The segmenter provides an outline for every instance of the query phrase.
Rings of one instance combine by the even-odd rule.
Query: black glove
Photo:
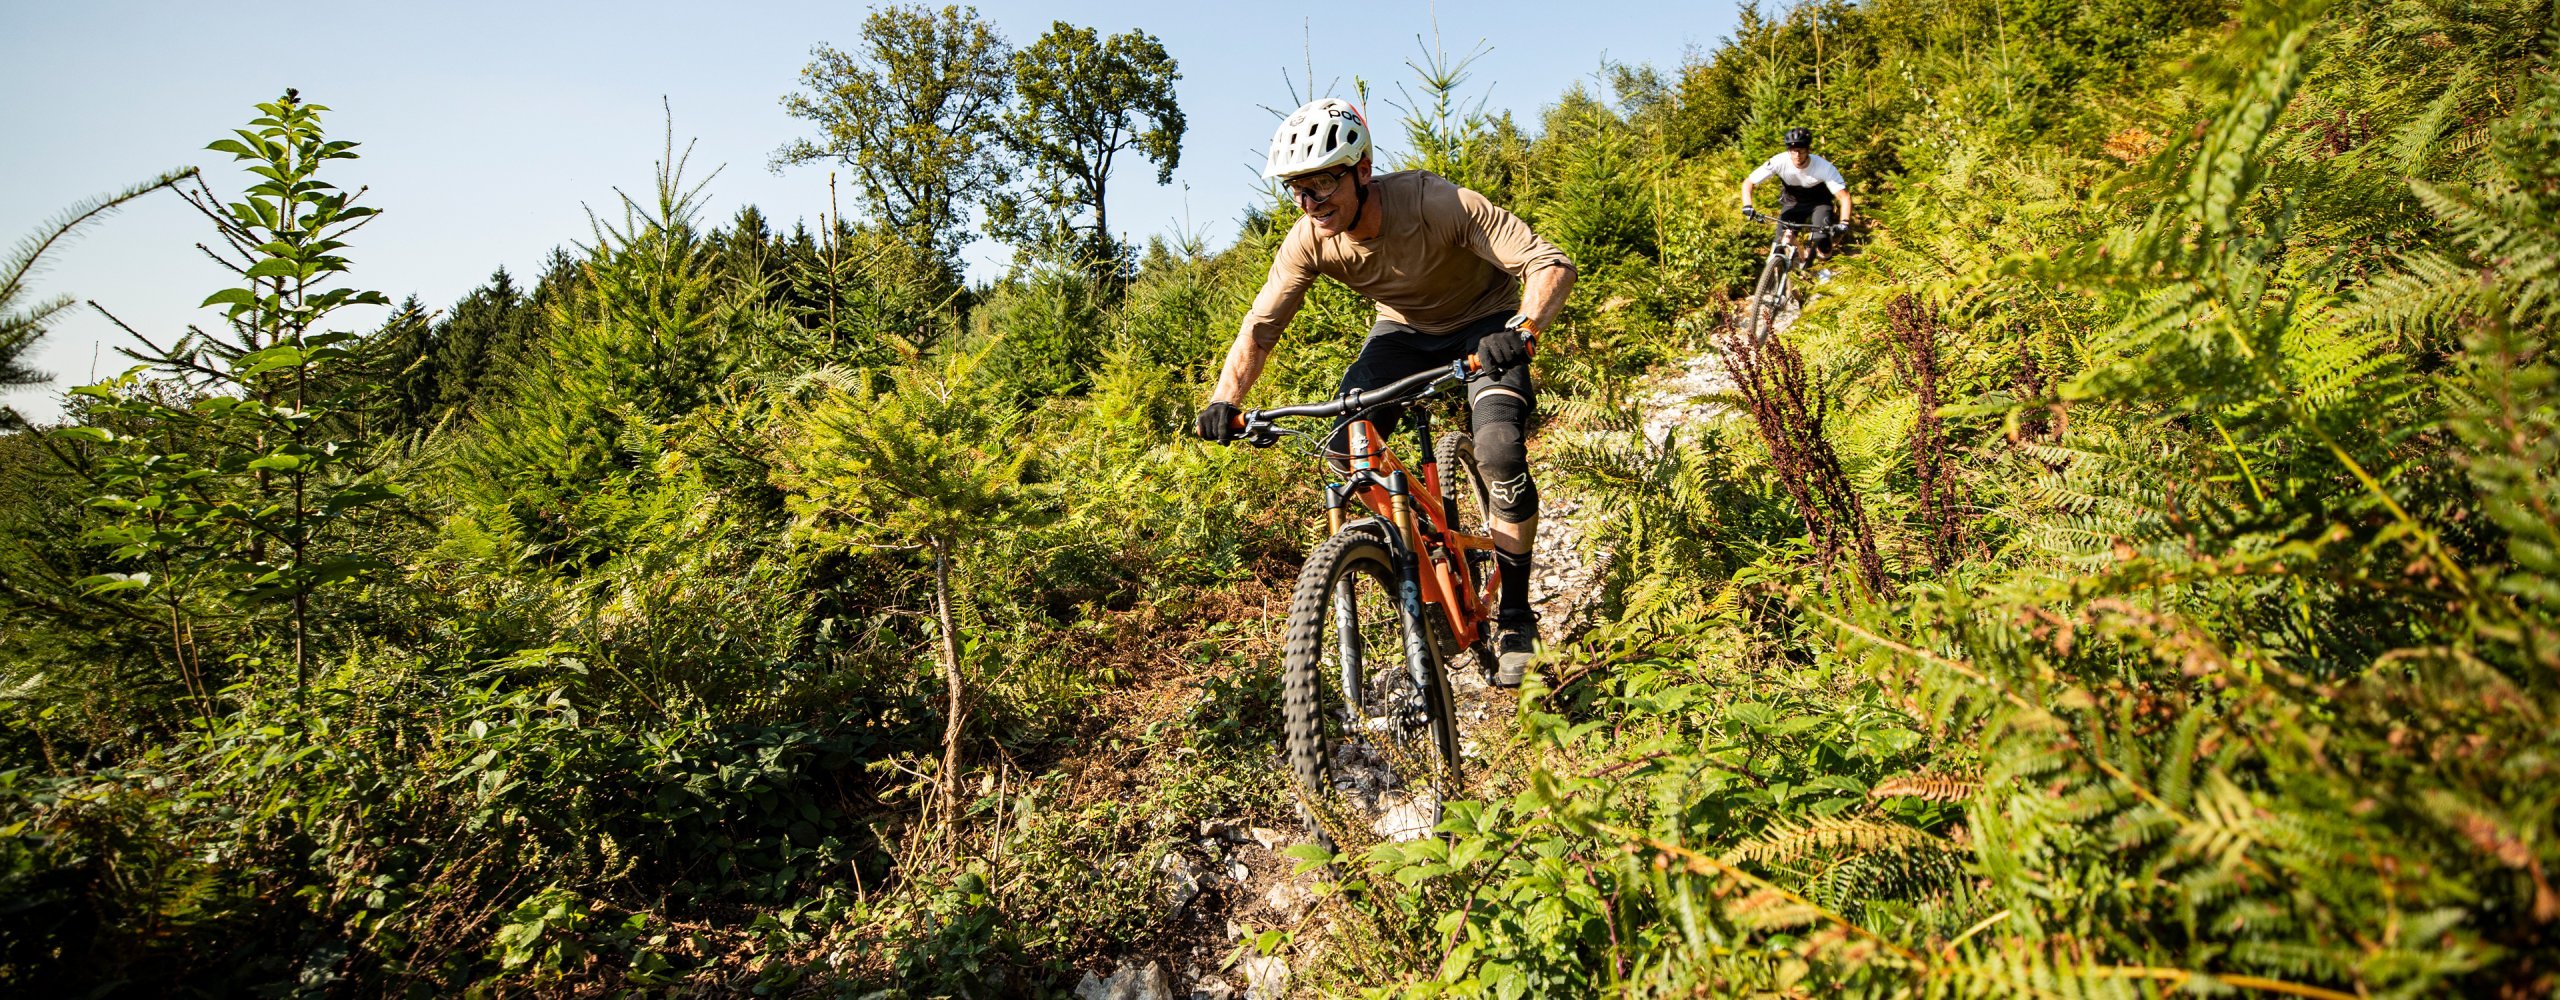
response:
[[[1498,372],[1529,362],[1529,351],[1521,336],[1519,328],[1513,327],[1486,334],[1476,344],[1476,356],[1479,363],[1487,372]]]
[[[1195,433],[1205,440],[1220,444],[1227,444],[1241,435],[1235,425],[1240,411],[1234,404],[1223,401],[1216,401],[1208,404],[1198,416],[1195,427]]]

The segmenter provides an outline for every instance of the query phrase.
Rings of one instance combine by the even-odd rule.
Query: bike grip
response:
[[[1535,329],[1523,331],[1521,337],[1524,353],[1530,357],[1534,357],[1535,351],[1535,343],[1538,335]],[[1470,373],[1484,370],[1482,363],[1476,354],[1470,354],[1465,361],[1466,368]]]

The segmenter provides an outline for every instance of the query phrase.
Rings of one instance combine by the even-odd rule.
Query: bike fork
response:
[[[1354,599],[1355,577],[1347,576],[1336,584],[1333,606],[1337,644],[1337,661],[1344,696],[1355,713],[1350,721],[1357,724],[1359,715],[1367,714],[1359,707],[1366,701],[1367,681],[1363,665],[1364,651]]]
[[[1400,561],[1399,586],[1405,665],[1413,681],[1415,694],[1429,707],[1431,642],[1423,616],[1421,592],[1420,567],[1424,554],[1419,548],[1406,550]],[[1400,521],[1409,521],[1410,481],[1403,472],[1396,472],[1388,476],[1388,487]],[[1415,532],[1408,538],[1419,542],[1419,533]]]

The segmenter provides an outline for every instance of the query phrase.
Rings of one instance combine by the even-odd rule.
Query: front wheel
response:
[[[1425,681],[1419,685],[1407,665],[1408,640],[1433,648],[1418,609],[1407,602],[1401,568],[1383,537],[1356,527],[1334,535],[1310,554],[1296,585],[1285,635],[1283,700],[1288,756],[1302,809],[1316,832],[1336,849],[1348,852],[1375,841],[1415,839],[1430,834],[1456,781],[1455,734],[1437,657],[1425,652]]]
[[[1754,340],[1764,340],[1773,334],[1778,315],[1783,311],[1791,262],[1787,251],[1776,251],[1769,256],[1755,286],[1750,305],[1749,330]]]

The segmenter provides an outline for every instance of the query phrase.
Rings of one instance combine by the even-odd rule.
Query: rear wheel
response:
[[[1489,487],[1478,466],[1471,436],[1462,432],[1442,435],[1436,443],[1436,456],[1445,495],[1453,499],[1457,515],[1450,524],[1458,531],[1481,535],[1490,532],[1490,500]],[[1479,639],[1473,648],[1489,683],[1499,667],[1493,640],[1493,629],[1479,629]],[[1466,554],[1472,580],[1479,583],[1499,576],[1489,550],[1470,550]],[[1485,604],[1489,608],[1500,606],[1497,598]]]
[[[1456,746],[1445,681],[1420,615],[1403,601],[1401,573],[1385,540],[1370,531],[1354,528],[1331,537],[1310,554],[1295,589],[1286,632],[1283,693],[1288,755],[1302,808],[1317,834],[1346,854],[1376,841],[1415,839],[1430,834],[1456,781]],[[1424,644],[1427,680],[1418,686],[1405,661],[1407,636]]]

